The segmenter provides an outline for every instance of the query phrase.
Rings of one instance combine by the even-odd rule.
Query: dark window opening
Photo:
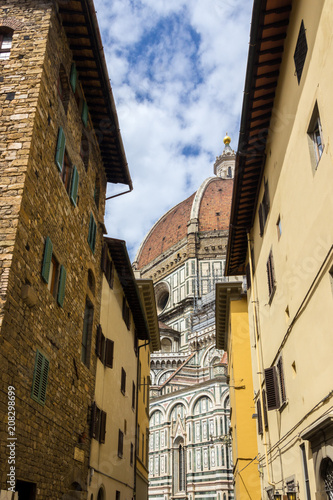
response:
[[[295,69],[296,77],[297,75],[298,85],[300,82],[302,73],[304,66],[308,48],[307,43],[306,36],[306,32],[303,20],[302,20],[298,37],[294,54]]]
[[[70,96],[70,88],[69,83],[66,72],[63,65],[61,64],[60,66],[58,79],[57,82],[57,91],[65,111],[67,113]]]
[[[9,59],[12,45],[13,32],[14,31],[9,28],[1,28],[0,31],[0,60],[4,60]]]
[[[34,483],[26,482],[28,481],[17,480],[16,482],[16,486],[15,490],[18,494],[18,498],[26,500],[35,500],[36,498],[36,484]]]
[[[121,391],[125,396],[126,390],[126,372],[123,367],[121,371]]]
[[[269,303],[271,302],[275,293],[276,289],[276,285],[275,274],[273,258],[272,251],[270,251],[269,257],[266,264],[267,277],[268,281],[269,299]]]
[[[81,355],[81,360],[89,369],[90,363],[90,352],[92,332],[93,321],[94,309],[92,304],[88,298],[86,298],[86,302],[84,315],[83,330],[82,338]]]
[[[119,428],[118,439],[118,456],[119,458],[123,458],[123,439],[124,435],[122,431]]]

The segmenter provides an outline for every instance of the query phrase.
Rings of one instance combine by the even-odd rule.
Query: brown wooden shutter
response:
[[[121,391],[124,395],[126,391],[126,373],[124,369],[125,368],[122,368],[121,375]]]
[[[267,397],[267,407],[268,411],[280,408],[280,401],[278,385],[277,378],[276,369],[274,366],[264,370],[265,372],[266,391]]]
[[[257,416],[258,430],[258,434],[261,435],[263,434],[262,416],[261,408],[260,397],[257,401],[256,405],[257,407]]]
[[[275,290],[275,275],[274,268],[273,255],[271,250],[266,264],[267,277],[268,281],[269,296],[271,297],[271,296]]]
[[[136,387],[134,381],[132,384],[132,409],[135,409],[135,401],[136,397],[134,396],[136,396],[135,391]]]
[[[266,392],[264,389],[262,392],[263,401],[264,415],[264,424],[266,430],[268,427],[268,418],[267,407]]]
[[[100,429],[99,442],[101,443],[105,443],[106,427],[106,412],[102,411],[101,410],[100,419]]]
[[[96,438],[96,421],[97,411],[97,407],[95,403],[93,403],[91,409],[91,413],[90,432],[90,437],[97,439]]]
[[[118,441],[118,457],[122,458],[123,456],[123,433],[119,428]]]
[[[264,196],[263,200],[265,216],[265,220],[266,222],[267,218],[270,208],[270,202],[268,185],[268,181],[265,181],[264,190]]]
[[[262,202],[259,206],[259,218],[260,232],[260,236],[263,236],[264,228],[263,211],[263,207]]]
[[[114,343],[113,341],[109,339],[105,339],[105,366],[112,368],[113,368],[113,363],[114,347]]]
[[[101,352],[102,334],[102,330],[101,325],[99,325],[97,326],[96,343],[96,348],[95,350],[97,357],[101,358]]]
[[[285,386],[284,375],[283,366],[282,357],[280,357],[277,363],[277,368],[279,381],[281,398],[281,402],[284,403],[286,400],[286,395]]]

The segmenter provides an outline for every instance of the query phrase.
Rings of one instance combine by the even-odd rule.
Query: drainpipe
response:
[[[263,382],[262,377],[262,369],[260,357],[259,346],[258,324],[258,320],[256,304],[255,287],[254,282],[252,262],[251,254],[250,235],[247,231],[248,250],[251,282],[251,294],[250,294],[253,312],[256,347],[257,361],[259,380],[259,393],[260,403],[262,418],[262,424],[264,440],[265,458],[266,465],[267,471],[268,484],[275,488],[276,484],[271,481],[270,470],[269,468],[267,446],[268,447],[267,439],[267,435],[265,427],[264,416],[264,405],[262,387]]]

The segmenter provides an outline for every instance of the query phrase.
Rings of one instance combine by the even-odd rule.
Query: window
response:
[[[121,391],[125,396],[126,390],[126,373],[124,369],[125,368],[122,368],[121,375]]]
[[[116,493],[116,500],[120,500],[120,491],[117,490]]]
[[[270,251],[269,257],[266,264],[266,268],[268,281],[269,298],[269,302],[270,304],[272,300],[275,293],[276,287],[275,274],[272,251]]]
[[[270,203],[268,185],[268,181],[264,181],[264,193],[262,201],[259,206],[259,218],[260,232],[260,236],[263,236],[264,230],[264,229],[268,215],[270,208]]]
[[[91,419],[90,436],[98,441],[102,444],[105,443],[106,427],[106,413],[99,408],[94,402],[91,409]]]
[[[1,28],[0,31],[0,60],[4,60],[9,59],[12,45],[13,30],[12,30],[8,28]]]
[[[65,111],[67,113],[70,95],[70,89],[68,80],[66,72],[63,65],[61,64],[60,66],[58,79],[57,84],[57,91]]]
[[[106,278],[111,289],[112,287],[113,289],[114,275],[114,270],[113,265],[108,248],[108,246],[106,242],[104,242],[102,250],[101,265],[102,270],[105,275]]]
[[[81,114],[81,118],[83,123],[86,128],[88,119],[88,106],[84,98],[82,89],[80,84],[78,80],[78,76],[76,66],[74,62],[73,62],[71,67],[70,82],[73,91],[75,96],[75,99],[77,103],[79,111]]]
[[[184,448],[181,444],[179,447],[179,491],[185,491],[185,469],[184,452]]]
[[[92,332],[93,320],[94,309],[92,304],[88,298],[86,298],[86,302],[84,315],[83,330],[82,339],[81,356],[81,360],[88,368],[90,364],[90,349]]]
[[[63,307],[64,300],[65,294],[66,274],[66,270],[64,266],[60,265],[53,253],[53,245],[49,237],[47,237],[45,242],[43,262],[42,269],[42,277],[44,281],[48,284],[48,288],[51,293],[56,300],[59,306]]]
[[[123,458],[123,439],[124,435],[122,431],[119,428],[118,439],[118,456],[119,458]]]
[[[34,373],[33,378],[31,397],[33,399],[40,404],[44,406],[46,399],[46,393],[48,377],[49,367],[49,361],[38,349],[36,353]]]
[[[71,162],[65,147],[66,143],[65,135],[62,127],[59,127],[58,136],[55,159],[60,175],[66,190],[70,197],[70,199],[75,207],[77,203],[79,180],[79,175],[76,167]]]
[[[135,404],[136,396],[135,392],[136,388],[134,381],[132,384],[132,407],[133,411],[135,408]]]
[[[123,297],[123,301],[122,314],[123,319],[126,325],[128,330],[130,329],[130,310],[125,297]]]
[[[268,411],[281,408],[287,402],[286,395],[282,357],[280,357],[276,365],[269,368],[265,369],[265,377],[267,400],[267,407]]]
[[[90,217],[89,227],[88,234],[88,243],[93,253],[94,253],[95,249],[96,240],[96,236],[97,226],[93,215],[91,212]]]
[[[134,456],[134,447],[133,443],[131,443],[130,454],[130,465],[133,466]]]
[[[324,149],[322,130],[318,107],[316,102],[312,115],[308,129],[307,133],[308,135],[308,141],[310,150],[310,154],[313,170],[316,170]]]
[[[102,331],[101,325],[97,325],[96,343],[96,347],[95,351],[97,356],[106,367],[113,368],[114,346],[114,342],[110,339],[106,338],[105,337]]]
[[[89,139],[87,134],[85,130],[82,133],[80,147],[80,155],[84,164],[86,172],[88,169],[89,160],[90,148]]]
[[[295,50],[294,54],[295,70],[296,77],[297,75],[298,85],[300,82],[302,73],[308,49],[304,24],[303,20],[302,20],[297,41]]]

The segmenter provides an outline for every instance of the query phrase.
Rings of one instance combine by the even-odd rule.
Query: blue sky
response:
[[[107,201],[105,221],[109,236],[126,240],[132,261],[140,244],[151,227],[165,212],[195,192],[206,178],[213,175],[213,162],[223,149],[223,138],[227,130],[232,139],[231,147],[237,148],[251,18],[252,0],[94,0],[111,82],[116,104],[124,146],[134,187],[132,193]],[[108,186],[108,196],[124,190],[124,186]]]

